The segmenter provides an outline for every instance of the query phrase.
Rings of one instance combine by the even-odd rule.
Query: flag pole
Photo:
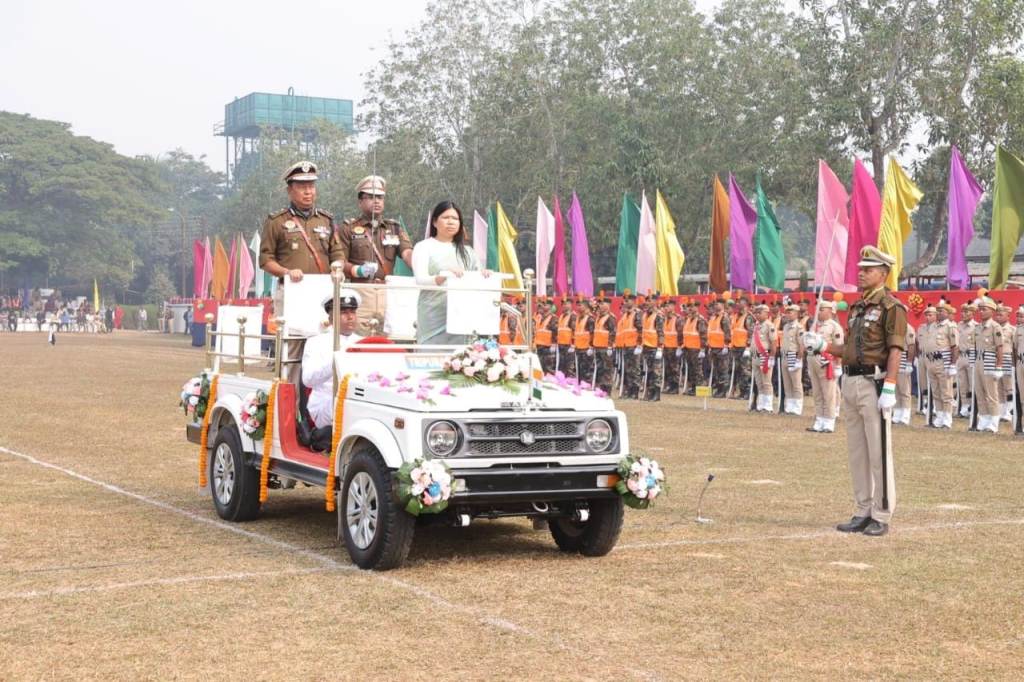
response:
[[[831,256],[835,242],[835,225],[838,221],[839,213],[837,209],[836,216],[832,223],[833,228],[831,232],[829,246],[826,261],[826,266],[823,273],[822,280],[819,284],[819,289],[815,305],[815,318],[812,331],[817,332],[820,322],[820,302],[825,284],[826,277],[829,273],[830,269]]]

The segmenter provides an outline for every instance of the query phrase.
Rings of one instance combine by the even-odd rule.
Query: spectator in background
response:
[[[119,305],[115,307],[114,314],[114,328],[121,330],[124,314],[124,309]]]
[[[139,331],[145,331],[147,328],[148,318],[148,314],[144,306],[139,308],[137,318],[137,327]]]

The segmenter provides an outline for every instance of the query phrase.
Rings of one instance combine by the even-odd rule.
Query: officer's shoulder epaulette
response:
[[[268,219],[275,219],[284,215],[288,213],[288,209],[284,208],[277,212],[268,214]]]
[[[896,297],[889,292],[887,292],[885,296],[883,296],[880,302],[880,305],[887,310],[895,307],[899,307],[906,311],[907,309],[906,305]]]
[[[321,208],[316,208],[316,213],[325,217],[329,219],[329,220],[333,220],[334,218],[333,214]]]
[[[343,226],[350,226],[354,224],[358,221],[358,218],[353,218],[345,219],[342,223]]]

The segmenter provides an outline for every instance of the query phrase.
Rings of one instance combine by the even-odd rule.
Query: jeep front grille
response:
[[[584,429],[584,421],[539,421],[537,422],[467,422],[462,425],[466,439],[463,455],[474,456],[525,456],[575,454],[585,454]]]

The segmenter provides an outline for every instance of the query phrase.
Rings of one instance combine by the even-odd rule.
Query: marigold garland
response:
[[[332,436],[331,450],[328,454],[329,460],[327,479],[325,487],[325,503],[327,512],[334,512],[336,508],[335,492],[333,484],[336,472],[336,454],[340,440],[343,421],[344,409],[348,386],[351,374],[346,374],[340,383],[335,407]]]
[[[207,477],[206,473],[207,465],[208,443],[208,436],[210,419],[216,400],[219,375],[215,375],[211,382],[209,396],[201,427],[199,461],[199,486],[204,488],[207,484]]]
[[[273,428],[275,415],[276,399],[278,390],[279,380],[275,379],[270,390],[267,401],[265,430],[263,440],[263,448],[260,472],[259,499],[261,503],[266,501],[268,496],[268,479],[273,439]]]

